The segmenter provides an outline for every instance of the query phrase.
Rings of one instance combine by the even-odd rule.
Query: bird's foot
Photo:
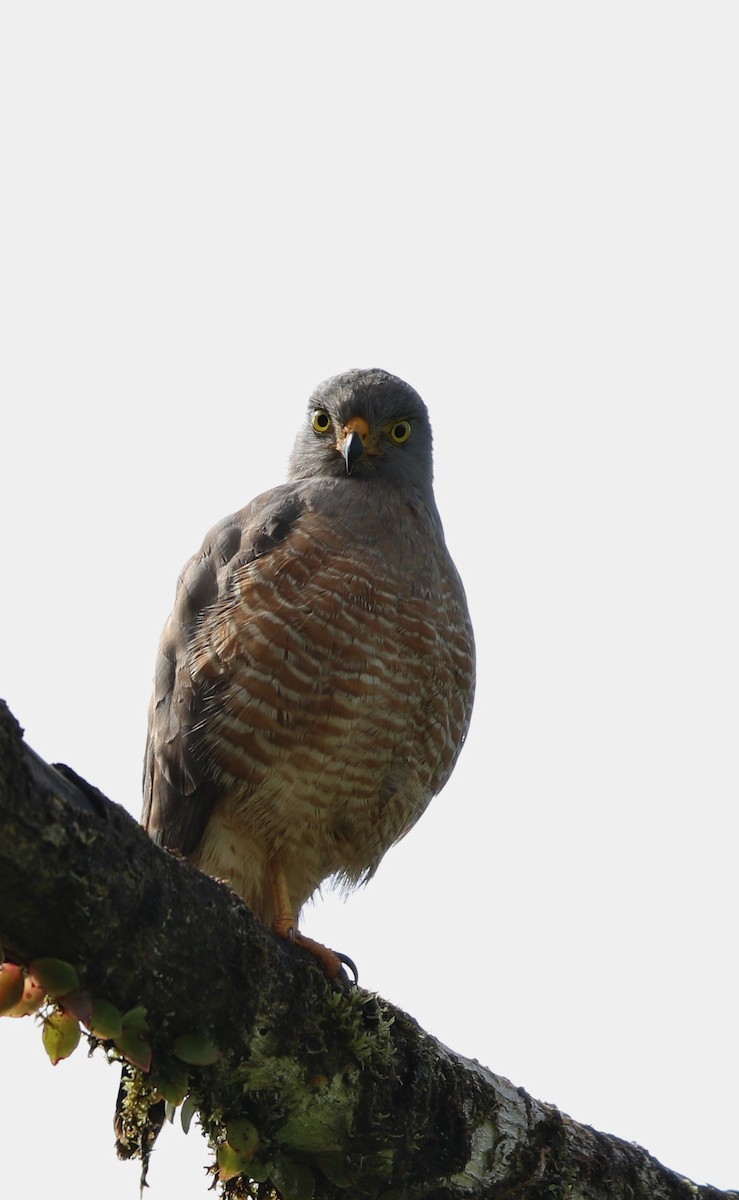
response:
[[[355,987],[358,982],[358,971],[355,964],[349,957],[330,948],[300,933],[292,919],[276,919],[273,923],[272,927],[275,932],[284,939],[305,949],[321,962],[331,980],[338,980],[344,966],[348,968],[353,976],[352,981]]]
[[[343,967],[347,967],[352,973],[354,986],[358,985],[358,970],[353,960],[344,954],[333,950],[314,940],[305,936],[298,931],[294,931],[293,939],[296,944],[309,951],[323,963],[329,976],[332,980],[338,977]]]
[[[349,982],[348,978],[342,970],[342,966],[347,966],[352,973],[354,986],[358,981],[358,971],[352,960],[299,933],[284,867],[278,857],[268,863],[267,875],[273,908],[272,929],[282,938],[301,946],[312,954],[322,963],[330,979],[346,986]]]

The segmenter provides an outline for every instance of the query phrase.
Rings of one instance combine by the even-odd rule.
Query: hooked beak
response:
[[[353,417],[344,425],[345,440],[339,448],[344,458],[347,474],[351,475],[353,467],[359,459],[363,457],[366,447],[365,443],[369,435],[369,426],[366,420],[360,417]]]
[[[350,432],[343,445],[342,452],[345,461],[347,474],[351,475],[353,467],[358,460],[364,455],[364,447],[360,433],[355,430]]]

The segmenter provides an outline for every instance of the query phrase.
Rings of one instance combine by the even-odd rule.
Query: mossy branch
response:
[[[73,963],[87,991],[124,1011],[145,1005],[154,1065],[164,1077],[183,1072],[174,1045],[187,1034],[218,1047],[223,1057],[207,1066],[188,1065],[189,1088],[213,1143],[223,1142],[230,1123],[251,1146],[259,1135],[254,1175],[268,1174],[284,1193],[317,1197],[402,1197],[412,1200],[455,1200],[516,1195],[524,1200],[622,1200],[738,1200],[739,1194],[693,1185],[662,1166],[639,1147],[580,1125],[480,1066],[450,1051],[421,1030],[408,1015],[361,989],[336,990],[308,954],[284,943],[256,923],[242,902],[223,886],[153,844],[133,818],[66,768],[47,766],[26,746],[14,717],[0,701],[0,942],[8,956],[24,962],[47,955]],[[236,1175],[223,1185],[228,1194],[249,1195],[244,1178]]]

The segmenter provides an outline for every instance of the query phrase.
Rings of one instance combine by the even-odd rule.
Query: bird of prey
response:
[[[410,385],[381,369],[362,369],[331,377],[313,391],[290,458],[287,480],[215,525],[179,577],[174,608],[159,644],[145,758],[143,824],[156,842],[179,852],[204,871],[230,884],[262,922],[315,952],[334,975],[340,966],[335,954],[299,934],[296,917],[306,901],[329,876],[351,887],[371,877],[388,848],[410,829],[449,779],[468,730],[474,691],[474,638],[462,583],[446,547],[432,486],[432,436],[426,406]]]

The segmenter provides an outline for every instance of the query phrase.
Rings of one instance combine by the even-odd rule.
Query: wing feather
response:
[[[221,685],[222,666],[211,654],[205,655],[196,647],[198,631],[212,610],[227,598],[239,571],[248,563],[273,551],[290,533],[303,508],[293,485],[284,485],[258,497],[240,511],[224,519],[210,530],[198,552],[188,561],[179,577],[173,611],[165,626],[158,648],[145,754],[142,823],[157,843],[189,856],[201,841],[219,791],[216,766],[204,752],[200,732],[207,713],[215,707]]]

